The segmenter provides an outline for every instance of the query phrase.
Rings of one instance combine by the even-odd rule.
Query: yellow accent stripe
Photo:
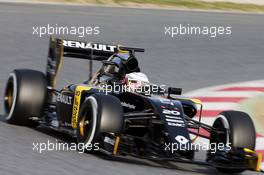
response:
[[[202,105],[200,104],[202,104],[201,100],[197,99],[187,98],[176,97],[175,99],[182,100],[189,100],[196,104]]]
[[[252,154],[256,153],[256,152],[250,149],[246,148],[244,148],[244,151],[248,153],[254,153]]]
[[[263,157],[261,153],[258,154],[256,152],[250,149],[246,148],[244,148],[244,151],[247,153],[256,155],[257,154],[257,158],[258,159],[255,159],[252,161],[250,163],[251,168],[258,172],[262,171],[261,170],[261,164]],[[249,154],[248,156],[250,156]]]
[[[81,119],[83,120],[79,123],[80,133],[81,136],[84,137],[84,127],[85,127],[84,123],[84,119]]]
[[[201,105],[202,103],[202,101],[198,99],[189,99],[192,101],[196,104],[197,104]]]
[[[82,91],[87,90],[89,90],[93,87],[85,86],[79,85],[81,86],[77,86],[75,90],[75,94],[73,106],[72,115],[72,128],[75,129],[77,128],[78,117],[80,108],[80,104],[81,100]]]
[[[263,157],[261,153],[259,153],[258,156],[257,164],[256,169],[256,171],[260,172],[261,170],[261,164]]]
[[[118,148],[120,140],[120,137],[116,137],[114,148],[113,154],[116,155],[117,153]]]
[[[118,53],[122,54],[126,54],[130,52],[126,50],[122,50],[119,48],[123,46],[122,45],[118,45]]]

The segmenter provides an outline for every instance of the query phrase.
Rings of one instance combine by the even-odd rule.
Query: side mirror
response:
[[[175,95],[181,95],[182,93],[182,88],[177,88],[169,87],[168,90],[168,98],[170,98],[172,94]]]

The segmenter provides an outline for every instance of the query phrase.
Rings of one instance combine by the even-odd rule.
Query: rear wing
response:
[[[96,43],[85,42],[66,40],[61,40],[63,45],[64,50],[63,56],[66,57],[72,57],[86,59],[91,60],[89,59],[101,61],[109,58],[107,57],[109,57],[118,51],[118,46],[116,45],[111,45]]]
[[[117,45],[104,44],[79,41],[70,40],[62,39],[51,37],[50,39],[49,46],[49,50],[47,62],[47,66],[46,73],[48,84],[49,87],[54,88],[56,84],[57,75],[62,65],[64,56],[65,57],[69,57],[89,60],[90,66],[90,71],[89,69],[90,74],[89,76],[91,79],[93,70],[91,69],[93,68],[92,64],[93,60],[98,61],[105,61],[111,56],[115,54],[120,52],[124,52],[128,53],[133,56],[134,56],[135,52],[144,52],[144,49],[136,48],[124,47]]]

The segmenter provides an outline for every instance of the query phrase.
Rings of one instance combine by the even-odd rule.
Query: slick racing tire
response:
[[[247,113],[238,111],[225,111],[220,113],[218,117],[215,121],[213,125],[213,127],[220,131],[224,131],[225,134],[221,136],[213,134],[212,132],[210,143],[226,143],[224,144],[230,143],[232,149],[247,148],[253,150],[255,150],[256,139],[256,133],[253,121]],[[229,173],[239,173],[244,171],[246,169],[240,169],[224,168],[220,167],[222,168],[217,168],[220,172]]]
[[[98,94],[94,94],[86,98],[86,99],[81,106],[77,124],[77,139],[78,143],[83,145],[86,151],[95,151],[99,149],[100,145],[98,145],[100,142],[100,135],[104,133],[111,133],[120,134],[122,131],[124,123],[123,110],[119,99],[113,96],[109,95]],[[93,147],[93,149],[86,149]]]
[[[33,117],[38,118],[42,116],[43,111],[43,107],[44,107],[47,94],[47,82],[44,74],[38,71],[25,69],[16,69],[10,74],[6,85],[4,97],[4,107],[6,114],[5,120],[9,123],[12,124],[34,127],[39,124],[35,121],[29,119]]]

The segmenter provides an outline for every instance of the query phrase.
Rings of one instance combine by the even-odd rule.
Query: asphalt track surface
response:
[[[87,37],[82,39],[110,43],[122,43],[123,45],[146,48],[146,53],[138,55],[142,70],[147,73],[152,82],[161,83],[178,87],[183,87],[185,92],[207,86],[247,80],[263,79],[264,75],[264,26],[263,15],[245,14],[229,14],[205,12],[172,11],[164,10],[152,10],[111,8],[81,7],[38,5],[0,4],[0,94],[3,94],[4,85],[10,70],[17,68],[30,68],[44,71],[45,67],[48,43],[48,36],[40,38],[32,34],[32,26],[41,26],[49,24],[55,24],[71,26],[98,25],[102,28],[100,36]],[[177,163],[175,166],[163,165],[146,161],[123,160],[119,161],[110,161],[95,155],[82,154],[72,151],[67,152],[49,151],[40,154],[33,150],[32,142],[43,142],[61,140],[66,142],[71,141],[68,137],[54,132],[48,132],[42,129],[35,130],[23,127],[12,126],[0,121],[0,175],[18,174],[27,175],[49,174],[58,175],[86,174],[93,175],[103,174],[107,175],[140,174],[145,175],[152,174],[195,174],[218,174],[213,168],[202,166],[181,164]],[[214,39],[198,36],[174,38],[164,37],[164,25],[172,26],[180,23],[198,25],[232,25],[232,36],[227,36]],[[62,72],[59,87],[69,83],[79,82],[86,79],[88,64],[84,61],[68,59]],[[73,36],[65,36],[69,38],[77,38]],[[243,174],[258,174],[246,172]],[[1,114],[5,113],[1,108]]]

